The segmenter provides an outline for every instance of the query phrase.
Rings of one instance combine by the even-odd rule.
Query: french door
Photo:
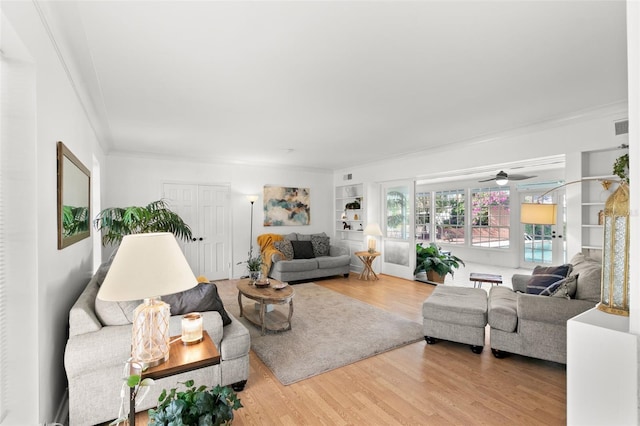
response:
[[[192,228],[193,238],[191,242],[178,241],[195,275],[203,275],[211,280],[229,278],[231,256],[230,252],[229,217],[229,187],[224,185],[168,184],[163,184],[163,196],[172,208]]]
[[[532,268],[538,265],[557,265],[565,263],[566,255],[565,220],[564,216],[565,208],[565,200],[564,191],[557,191],[542,198],[543,192],[533,192],[521,193],[520,198],[521,203],[530,203],[557,204],[556,221],[556,225],[540,224],[521,224],[521,235],[520,266],[524,268]]]
[[[382,250],[382,272],[392,275],[412,280],[415,267],[415,243],[413,215],[414,207],[414,181],[402,181],[382,184],[382,209],[384,221],[383,225]]]

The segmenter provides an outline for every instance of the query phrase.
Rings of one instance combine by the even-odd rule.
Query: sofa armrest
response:
[[[514,274],[512,277],[512,286],[513,290],[519,292],[526,293],[526,289],[527,283],[529,280],[531,276],[530,275],[518,274]]]
[[[535,321],[562,325],[566,324],[567,320],[581,313],[594,307],[595,303],[589,301],[528,294],[517,293],[517,314],[519,319]]]
[[[340,246],[330,245],[329,255],[333,257],[344,255],[349,255],[349,249],[345,247]]]

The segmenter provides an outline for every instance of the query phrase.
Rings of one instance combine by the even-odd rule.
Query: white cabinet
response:
[[[567,425],[638,425],[638,337],[629,332],[629,317],[608,314],[594,308],[567,321]]]
[[[359,260],[353,253],[364,250],[364,236],[363,232],[366,225],[366,214],[364,188],[363,184],[351,184],[353,185],[338,186],[335,190],[335,206],[334,221],[335,243],[343,246],[349,248],[351,255],[351,270],[362,270],[362,264]]]

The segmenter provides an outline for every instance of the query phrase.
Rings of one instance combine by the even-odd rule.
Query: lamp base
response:
[[[142,304],[137,307],[134,312],[134,320],[132,328],[132,358],[143,365],[143,367],[153,367],[161,364],[169,359],[170,340],[169,329],[170,308],[168,304],[162,301],[158,298],[145,298]]]

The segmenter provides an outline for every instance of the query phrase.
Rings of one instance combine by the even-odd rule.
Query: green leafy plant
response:
[[[149,425],[154,426],[177,425],[197,425],[202,426],[225,425],[231,424],[234,417],[233,411],[243,407],[235,392],[229,387],[216,386],[208,390],[206,386],[195,387],[193,379],[180,384],[186,386],[186,391],[178,391],[176,387],[169,390],[163,390],[158,400],[158,408],[149,410]]]
[[[458,269],[460,264],[465,265],[461,259],[449,253],[443,253],[435,243],[431,243],[429,246],[425,247],[420,244],[416,244],[416,250],[417,260],[414,275],[423,272],[429,273],[429,271],[433,271],[440,276],[444,277],[448,274],[454,275],[454,268]]]
[[[68,205],[64,205],[62,208],[62,212],[63,236],[66,237],[72,236],[78,233],[89,231],[89,211],[88,207],[76,207]]]
[[[150,203],[144,207],[135,206],[123,208],[114,207],[104,209],[99,213],[94,221],[94,225],[97,230],[102,232],[102,245],[119,244],[125,235],[140,233],[161,232],[171,232],[178,238],[188,242],[192,237],[192,232],[190,228],[177,213],[171,211],[164,200],[159,200]]]
[[[265,265],[262,255],[259,255],[254,257],[252,252],[250,250],[248,254],[248,258],[246,261],[242,261],[237,263],[239,265],[245,263],[247,266],[248,271],[253,272],[257,272],[262,270],[263,265]]]
[[[629,182],[629,153],[619,156],[614,163],[613,168],[613,173],[617,176],[622,180],[628,184]]]

